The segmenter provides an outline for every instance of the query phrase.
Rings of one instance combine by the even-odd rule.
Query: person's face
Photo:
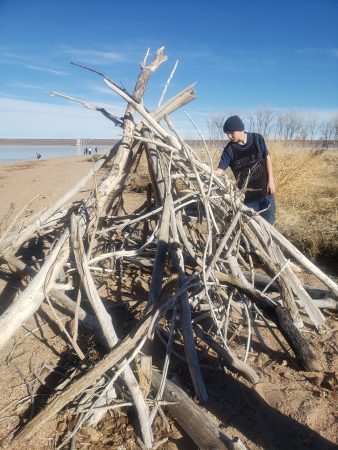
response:
[[[232,131],[227,133],[229,140],[231,140],[233,142],[237,142],[242,138],[243,132],[241,131]]]

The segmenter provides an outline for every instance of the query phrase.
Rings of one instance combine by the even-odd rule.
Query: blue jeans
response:
[[[244,202],[244,203],[247,207],[251,208],[260,213],[260,214],[263,218],[271,224],[274,224],[275,220],[276,210],[275,200],[273,196],[272,195],[268,195],[262,199],[256,201],[250,202]],[[260,212],[262,210],[266,210],[262,212]]]

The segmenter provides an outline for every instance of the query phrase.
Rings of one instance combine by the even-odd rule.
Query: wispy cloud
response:
[[[0,56],[0,63],[4,64],[8,64],[23,65],[27,63],[27,59],[26,58],[23,62],[23,58],[15,57],[12,56],[7,53],[8,54],[1,53]]]
[[[11,84],[10,82],[10,86],[17,88],[23,89],[27,89],[32,90],[30,89],[37,90],[45,91],[49,91],[52,89],[45,87],[36,85],[24,82],[12,82]]]
[[[1,51],[1,47],[0,49],[1,53],[1,58],[2,60],[6,60],[10,62],[15,62],[15,63],[19,62],[23,62],[28,60],[29,58],[29,56],[25,54],[21,54],[8,51]]]
[[[309,55],[318,56],[318,55],[323,56],[323,55],[330,56],[336,58],[338,58],[338,48],[302,48],[297,50],[297,53],[305,55]]]
[[[9,63],[11,63],[26,62],[30,60],[30,56],[26,51],[22,51],[22,49],[18,50],[17,48],[9,46],[0,45],[0,57],[1,61],[5,61]]]
[[[29,64],[27,65],[25,65],[25,67],[32,70],[45,72],[54,74],[55,75],[65,76],[69,74],[66,72],[65,72],[50,68],[37,66]]]
[[[63,47],[61,50],[62,53],[70,55],[72,59],[73,59],[79,62],[88,63],[98,65],[109,65],[115,63],[125,62],[126,58],[124,54],[113,51],[101,51],[89,49],[83,49],[72,47]]]
[[[50,54],[46,55],[37,54],[27,51],[17,51],[16,49],[12,49],[8,47],[0,46],[0,63],[20,66],[30,70],[44,72],[59,76],[65,76],[69,74],[64,71],[57,69],[52,61]],[[36,61],[41,61],[42,58],[44,62],[44,65],[36,64]]]

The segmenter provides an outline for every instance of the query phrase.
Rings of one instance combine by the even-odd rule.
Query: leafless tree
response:
[[[300,116],[299,119],[301,123],[297,138],[297,139],[301,140],[304,146],[307,145],[309,140],[310,140],[310,144],[311,146],[315,130],[315,123],[313,118],[311,117],[309,118],[305,116]]]
[[[338,147],[338,115],[337,113],[333,119],[334,137],[333,136],[334,142],[334,146],[337,147]]]
[[[308,124],[306,120],[304,120],[298,134],[297,138],[301,141],[302,141],[303,145],[307,144],[306,143],[309,132]]]
[[[221,113],[214,113],[207,117],[206,121],[208,129],[209,140],[213,141],[222,140],[224,139],[223,126],[226,119],[226,118],[225,114]]]
[[[313,115],[312,115],[308,118],[307,123],[308,121],[308,129],[309,133],[310,145],[312,145],[314,140],[315,135],[317,131],[318,125],[318,120],[317,116]]]
[[[330,141],[334,139],[335,137],[335,131],[336,123],[335,118],[334,118],[323,121],[320,126],[320,131],[322,135],[323,145],[324,145],[328,148],[330,144]]]
[[[266,138],[269,134],[270,129],[272,122],[274,118],[274,113],[272,109],[268,107],[260,107],[255,110],[254,114],[255,120],[255,124],[257,132],[261,134]]]
[[[248,125],[247,129],[250,131],[252,131],[256,128],[255,123],[255,117],[253,113],[251,112],[250,112],[246,114],[246,117]]]
[[[291,140],[295,139],[298,135],[302,127],[302,123],[303,121],[302,116],[298,113],[294,111],[289,111],[285,116],[285,135],[286,139],[284,140]]]
[[[303,120],[302,116],[298,113],[294,111],[290,111],[285,113],[278,116],[276,124],[276,130],[275,135],[280,139],[285,141],[289,141],[297,138],[298,137],[303,124]]]
[[[274,136],[275,140],[281,140],[283,139],[284,121],[284,117],[283,115],[279,113],[277,116],[275,124],[275,131]]]

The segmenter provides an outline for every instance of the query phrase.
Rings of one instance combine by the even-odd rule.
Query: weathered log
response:
[[[74,253],[82,283],[100,324],[101,325],[107,348],[111,349],[117,344],[118,340],[115,330],[112,323],[111,318],[105,309],[97,291],[89,270],[86,255],[84,251],[83,243],[81,233],[80,217],[76,217],[73,213],[72,220],[72,240]],[[127,385],[135,403],[139,417],[141,430],[144,441],[147,448],[151,448],[153,439],[152,435],[151,426],[149,420],[149,410],[144,398],[141,390],[129,365],[126,364],[122,374],[123,378]],[[124,365],[125,361],[122,361],[121,365]]]
[[[134,120],[135,109],[131,103],[129,103],[124,118],[124,134],[116,156],[114,160],[114,166],[110,175],[100,187],[97,209],[99,214],[106,215],[114,198],[108,196],[113,190],[117,191],[118,184],[122,187],[126,178],[128,162],[132,160],[132,140],[135,127]],[[142,393],[128,365],[124,372],[124,378],[133,396],[138,411],[143,437],[148,448],[152,441],[152,435],[150,423],[148,419],[149,413],[147,404],[144,402]],[[149,79],[152,74],[167,58],[163,53],[163,48],[159,48],[153,61],[149,66],[142,65],[142,69],[135,86],[133,94],[133,99],[136,103],[140,102],[144,93]]]
[[[246,363],[238,358],[234,355],[226,348],[221,345],[217,342],[208,334],[203,331],[202,328],[197,325],[194,326],[194,331],[199,338],[206,342],[208,346],[214,350],[223,360],[225,365],[230,368],[237,371],[242,375],[249,381],[254,384],[259,383],[259,377],[255,371]]]
[[[161,223],[159,232],[154,264],[151,281],[150,292],[149,291],[147,306],[152,306],[158,297],[161,291],[163,281],[165,264],[166,264],[169,244],[170,207],[169,201],[167,198],[164,202],[163,213],[161,219]],[[153,340],[153,336],[151,336],[144,345],[143,354],[141,357],[141,369],[145,377],[148,381],[147,391],[150,387],[152,373],[152,357],[151,352]]]
[[[207,450],[216,449],[220,450],[222,449],[243,450],[246,448],[238,438],[234,439],[227,435],[216,426],[203,411],[202,408],[197,406],[184,391],[171,381],[167,379],[163,398],[169,402],[175,402],[175,404],[171,404],[166,407],[171,415],[179,424],[200,449]],[[152,381],[153,386],[157,391],[160,385],[161,379],[160,373],[154,371]]]
[[[294,352],[297,360],[305,370],[314,371],[318,371],[322,370],[321,365],[317,358],[310,349],[307,343],[299,331],[294,325],[290,316],[287,311],[283,309],[280,305],[276,304],[252,287],[247,281],[240,280],[236,277],[232,275],[222,273],[218,271],[214,271],[215,276],[222,282],[225,282],[236,287],[251,299],[264,313],[271,320],[275,323]]]
[[[108,112],[107,110],[94,104],[90,104],[88,103],[70,96],[55,92],[52,92],[51,96],[56,96],[68,99],[69,100],[82,104],[85,108],[98,111],[111,121],[117,126],[123,126],[123,123],[121,119]]]
[[[77,311],[77,317],[85,329],[89,331],[96,331],[97,333],[101,332],[99,324],[95,316],[89,313],[80,307],[76,308],[76,303],[68,296],[62,291],[55,289],[51,289],[49,293],[51,300],[58,304],[63,306],[67,311],[69,313],[73,316]]]
[[[338,300],[337,300],[333,298],[325,297],[327,298],[321,298],[315,299],[317,298],[311,298],[311,299],[316,305],[319,309],[325,309],[337,311],[338,309]],[[300,306],[305,308],[305,305],[304,301],[300,300],[296,300],[297,302]]]
[[[191,312],[188,297],[187,291],[184,291],[180,297],[181,317],[182,328],[184,343],[184,348],[189,368],[190,374],[192,379],[196,394],[202,402],[206,402],[208,400],[208,396],[207,392],[200,369],[192,332]],[[174,210],[171,206],[171,230],[175,244],[173,243],[170,250],[173,268],[178,275],[179,279],[179,287],[183,286],[185,282],[184,263],[183,255],[181,250],[178,246],[179,240]]]
[[[285,266],[284,272],[286,277],[286,282],[288,282],[294,292],[303,303],[305,309],[309,317],[317,328],[318,330],[324,328],[325,320],[324,316],[320,311],[318,307],[304,288],[292,270],[289,265],[285,265],[286,260],[283,254],[278,246],[275,246],[275,252],[280,261],[281,264]]]
[[[24,322],[30,318],[39,308],[46,295],[52,287],[55,280],[68,257],[69,251],[69,232],[67,228],[52,250],[39,271],[32,280],[31,282],[6,311],[0,316],[0,349],[3,349],[6,344],[13,335],[17,332]]]
[[[157,121],[159,121],[173,112],[195,99],[196,95],[194,91],[196,83],[186,88],[175,96],[167,101],[162,105],[155,109],[151,114],[153,118]]]
[[[256,244],[254,252],[265,269],[272,276],[278,276],[275,282],[279,286],[282,297],[290,311],[291,316],[297,327],[301,328],[304,325],[300,318],[298,309],[293,296],[292,291],[302,299],[305,305],[306,310],[311,320],[318,329],[324,326],[325,319],[317,306],[313,302],[311,298],[305,290],[295,275],[281,251],[278,245],[273,242],[271,242],[269,250],[271,257],[267,256],[264,251],[258,249]],[[245,230],[251,242],[256,239],[249,227],[245,226]]]
[[[9,255],[8,256],[0,258],[9,265],[10,269],[15,271],[23,276],[28,275],[32,278],[38,273],[31,267],[22,262],[19,258]],[[76,310],[76,303],[67,295],[62,291],[56,288],[52,288],[49,292],[50,297],[57,305],[61,304],[72,316]],[[79,307],[77,311],[79,321],[82,323],[85,328],[89,331],[99,330],[99,324],[94,316],[89,313],[80,307]]]
[[[279,288],[280,293],[286,308],[289,310],[291,317],[295,325],[299,328],[303,327],[303,322],[300,317],[298,308],[295,302],[291,288],[282,270],[279,270],[283,267],[286,268],[286,265],[278,267],[274,260],[277,253],[277,248],[274,243],[270,243],[270,251],[268,255],[259,243],[259,237],[254,235],[249,227],[245,226],[244,230],[249,240],[254,247],[253,251],[259,260],[260,265],[268,272],[270,276],[277,276],[276,280],[275,280]],[[270,256],[274,254],[274,258]]]
[[[320,280],[338,297],[338,285],[330,278],[324,273],[307,258],[292,244],[276,229],[265,221],[260,215],[256,218],[259,223],[264,223],[264,225],[268,227],[269,231],[273,237],[281,246],[288,253],[295,258],[297,262],[316,276]]]
[[[128,353],[137,346],[147,333],[150,326],[153,320],[153,314],[159,309],[155,305],[143,319],[120,343],[83,375],[80,378],[68,385],[65,390],[57,394],[55,398],[40,412],[29,422],[23,428],[14,439],[14,441],[21,442],[31,439],[45,423],[69,403],[71,402],[86,389],[91,386],[105,374],[109,370],[125,358]]]
[[[82,284],[100,325],[101,326],[103,335],[105,339],[106,347],[111,348],[117,343],[118,339],[112,324],[111,318],[103,305],[90,272],[87,259],[83,245],[81,229],[81,217],[73,214],[71,222],[71,228],[72,246],[78,270]]]
[[[321,299],[330,298],[332,294],[331,290],[319,288],[316,288],[307,284],[304,284],[303,287],[308,293],[314,301],[317,299]],[[260,288],[265,288],[271,281],[271,277],[255,272],[255,285]],[[251,278],[251,274],[244,270],[242,272],[249,282]],[[277,290],[278,288],[277,284],[274,282],[270,285],[269,289],[273,290]]]
[[[145,144],[148,167],[149,172],[152,184],[156,205],[158,207],[162,206],[164,202],[165,194],[164,176],[159,157],[158,158],[157,149],[155,145],[147,143]],[[150,140],[151,136],[148,130],[143,130],[143,136],[148,140]]]

